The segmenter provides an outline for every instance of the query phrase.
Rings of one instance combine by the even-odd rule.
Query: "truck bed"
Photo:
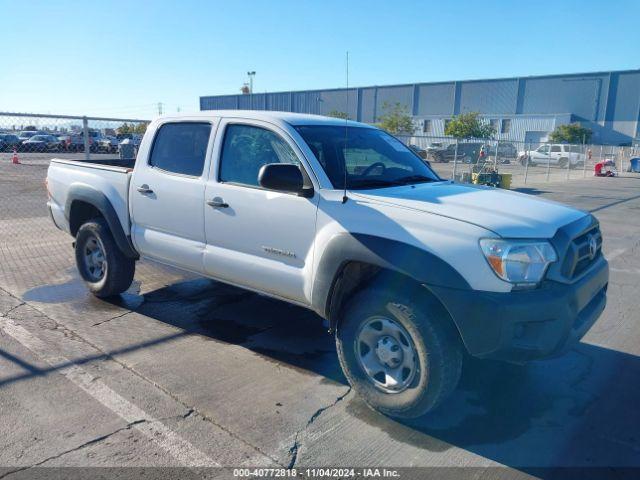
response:
[[[135,159],[127,159],[125,160],[117,158],[96,159],[88,160],[70,160],[53,158],[51,162],[61,163],[65,163],[77,165],[82,166],[82,165],[87,166],[90,168],[93,168],[97,166],[108,166],[128,168],[133,168],[135,163]]]
[[[134,160],[126,161],[114,159],[95,162],[66,160],[54,158],[50,164],[47,177],[47,186],[49,194],[48,207],[57,226],[62,229],[69,232],[68,211],[70,207],[68,204],[69,192],[82,190],[86,195],[104,195],[112,205],[125,233],[129,235],[130,227],[128,202],[129,188]]]

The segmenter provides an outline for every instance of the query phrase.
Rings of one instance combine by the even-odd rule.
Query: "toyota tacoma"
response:
[[[99,297],[115,296],[130,288],[137,259],[144,257],[311,309],[321,317],[335,338],[339,360],[349,382],[371,407],[394,417],[417,417],[441,404],[458,384],[465,352],[476,357],[522,362],[559,355],[578,341],[591,327],[605,307],[609,273],[598,222],[593,215],[558,203],[515,192],[443,180],[406,145],[378,128],[355,122],[318,116],[276,112],[210,111],[161,117],[150,123],[133,165],[112,165],[53,159],[47,172],[48,206],[54,224],[74,237],[76,265],[89,290]]]

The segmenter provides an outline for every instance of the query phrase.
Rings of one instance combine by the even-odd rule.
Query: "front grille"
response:
[[[595,226],[586,232],[573,239],[570,243],[562,267],[562,273],[564,277],[570,280],[577,278],[584,272],[601,256],[602,244],[602,236],[599,227]]]

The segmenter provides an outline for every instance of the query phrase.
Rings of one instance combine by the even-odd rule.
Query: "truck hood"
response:
[[[557,229],[586,215],[586,213],[559,203],[525,194],[494,188],[463,184],[446,181],[372,190],[351,191],[354,198],[387,204],[451,218],[479,226],[492,231],[505,238],[552,238]]]

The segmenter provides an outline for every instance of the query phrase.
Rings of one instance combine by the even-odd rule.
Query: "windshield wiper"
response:
[[[394,180],[394,183],[398,185],[405,185],[413,183],[425,183],[437,181],[435,179],[422,175],[412,175],[410,176],[402,177]]]

